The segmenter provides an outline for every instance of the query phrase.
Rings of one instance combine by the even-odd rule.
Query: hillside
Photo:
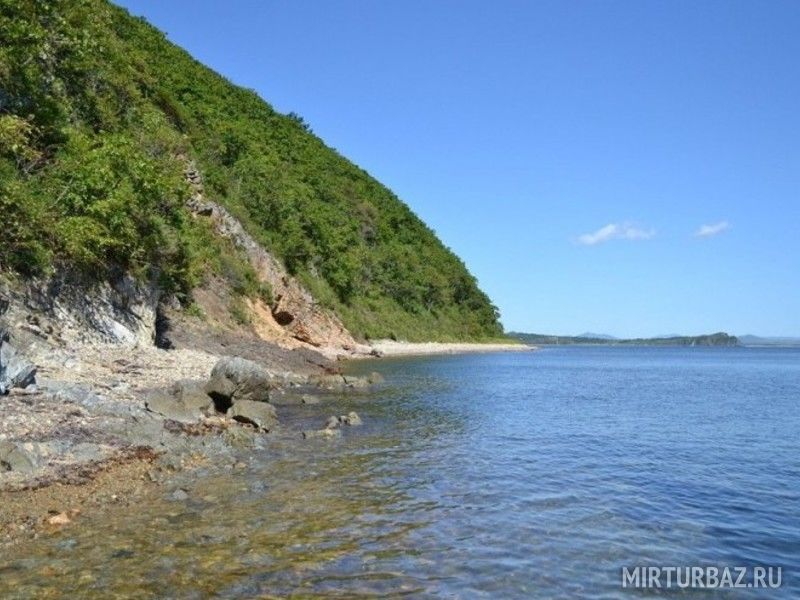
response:
[[[194,310],[198,290],[221,281],[235,293],[230,309],[237,321],[246,322],[255,302],[275,305],[274,291],[257,276],[248,255],[187,208],[187,200],[196,193],[185,173],[197,171],[204,197],[219,204],[244,227],[248,237],[277,257],[287,272],[312,294],[317,304],[334,311],[356,339],[389,337],[412,340],[476,340],[501,336],[497,311],[462,262],[386,187],[323,143],[297,115],[281,115],[253,92],[236,86],[193,59],[149,24],[102,0],[0,0],[0,270],[19,274],[23,279],[67,271],[89,280],[102,280],[126,273],[142,281],[154,281],[186,310]]]
[[[726,333],[722,332],[707,335],[622,339],[602,337],[566,336],[560,336],[540,334],[512,332],[508,335],[527,344],[540,345],[589,345],[628,346],[723,346],[727,347],[740,345],[739,339]]]

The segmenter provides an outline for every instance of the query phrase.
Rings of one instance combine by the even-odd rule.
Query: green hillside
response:
[[[241,220],[252,235],[280,257],[322,303],[334,309],[356,336],[422,339],[478,339],[502,335],[496,310],[461,261],[388,189],[318,139],[299,116],[279,114],[253,92],[234,85],[196,61],[152,26],[103,0],[0,0],[0,266],[28,276],[63,267],[97,275],[124,270],[142,277],[158,276],[163,286],[190,303],[191,291],[212,270],[251,281],[247,268],[204,226],[194,221],[183,205],[189,193],[182,176],[187,159],[194,160],[205,178],[206,195],[222,203]],[[258,293],[257,286],[243,286],[243,293]]]

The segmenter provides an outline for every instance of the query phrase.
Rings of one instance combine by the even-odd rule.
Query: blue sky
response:
[[[506,329],[567,334],[590,330],[627,336],[726,331],[739,334],[800,335],[800,10],[800,2],[676,1],[587,2],[431,0],[378,1],[126,0],[119,3],[145,17],[194,56],[240,85],[254,89],[281,112],[299,112],[321,138],[397,192],[464,260],[499,307]]]

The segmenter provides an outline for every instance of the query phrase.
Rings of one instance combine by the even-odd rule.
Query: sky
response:
[[[280,112],[298,112],[321,138],[392,189],[462,258],[500,310],[506,330],[564,334],[591,332],[631,336],[713,333],[800,336],[800,14],[800,1],[541,1],[405,0],[398,2],[351,0],[120,0],[133,14],[141,15],[201,61],[239,85],[254,89]]]

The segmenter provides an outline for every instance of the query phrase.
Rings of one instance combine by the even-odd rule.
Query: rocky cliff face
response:
[[[64,274],[57,274],[47,279],[30,280],[18,285],[0,282],[0,302],[3,306],[0,316],[6,327],[17,336],[32,341],[37,339],[50,341],[67,345],[98,342],[117,343],[130,346],[153,345],[156,340],[156,325],[160,292],[156,286],[138,282],[125,275],[111,281],[87,284],[84,280]]]
[[[281,263],[249,234],[245,230],[240,221],[221,205],[205,198],[203,190],[202,177],[193,163],[187,162],[186,178],[193,190],[193,196],[186,204],[197,217],[210,219],[217,234],[230,240],[243,251],[262,282],[271,286],[273,301],[268,318],[271,322],[267,330],[282,330],[292,339],[312,346],[327,354],[368,354],[372,351],[370,347],[357,342],[335,314],[319,305],[308,290],[296,279],[289,274]],[[280,343],[282,336],[277,336],[271,340]]]

